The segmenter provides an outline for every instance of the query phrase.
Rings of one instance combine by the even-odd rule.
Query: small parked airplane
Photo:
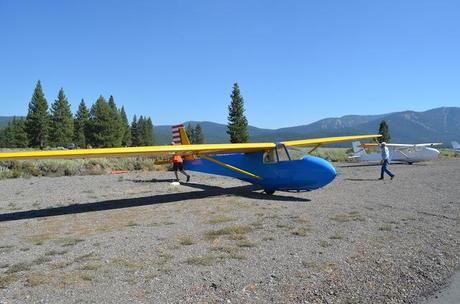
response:
[[[155,146],[135,147],[86,149],[16,152],[8,152],[0,153],[0,160],[16,160],[60,158],[130,157],[172,156],[175,152],[184,156],[184,168],[188,170],[232,177],[257,185],[263,188],[267,194],[273,194],[275,190],[292,191],[308,191],[320,188],[330,183],[336,177],[336,170],[329,162],[321,158],[309,155],[323,144],[336,142],[380,137],[380,135],[365,135],[322,138],[287,141],[276,143],[240,143],[218,144],[191,144],[186,134],[184,127],[180,126],[174,132],[179,135],[180,144]],[[306,154],[294,147],[313,145],[315,146]]]
[[[395,144],[390,143],[386,144],[390,151],[390,161],[398,161],[410,163],[433,160],[437,158],[440,151],[431,147],[442,145],[442,143],[405,144]],[[358,141],[354,141],[352,144],[354,154],[348,158],[354,158],[360,161],[381,161],[382,159],[380,151],[372,153],[368,153],[366,149],[378,148],[379,144],[375,143],[368,143],[362,144]]]
[[[453,151],[459,153],[460,153],[460,144],[458,142],[454,141],[451,142],[453,149]]]

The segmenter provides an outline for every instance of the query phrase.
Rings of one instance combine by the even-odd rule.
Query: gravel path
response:
[[[395,180],[377,181],[380,167],[343,164],[336,164],[338,177],[331,185],[310,193],[275,193],[274,197],[266,195],[237,180],[196,173],[192,173],[192,183],[174,187],[170,185],[171,172],[136,172],[120,175],[0,180],[0,303],[418,303],[448,284],[460,262],[460,160],[441,160],[431,163],[408,165],[391,165],[397,175]]]

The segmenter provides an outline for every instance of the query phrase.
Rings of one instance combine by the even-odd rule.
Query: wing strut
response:
[[[321,145],[321,143],[318,144],[307,153],[310,154],[320,147]]]
[[[200,157],[207,160],[212,162],[229,169],[243,174],[253,178],[261,180],[263,178],[261,177],[244,170],[231,165],[225,163],[204,155],[200,155]]]

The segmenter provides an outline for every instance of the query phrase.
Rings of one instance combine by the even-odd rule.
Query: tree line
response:
[[[138,119],[135,114],[130,126],[124,107],[118,108],[112,95],[108,101],[101,95],[89,109],[82,98],[75,116],[72,114],[71,107],[62,87],[59,91],[57,97],[49,109],[40,81],[36,85],[28,109],[26,118],[14,118],[8,124],[6,128],[0,131],[0,147],[23,148],[29,147],[42,149],[46,147],[78,147],[83,148],[92,147],[146,146],[155,144],[154,128],[151,118],[142,116]]]
[[[62,88],[58,91],[58,96],[49,109],[40,81],[38,81],[29,104],[26,118],[14,118],[8,124],[6,128],[0,131],[0,147],[23,148],[67,147],[72,146],[81,148],[92,147],[146,146],[155,144],[154,128],[150,117],[141,116],[137,118],[135,114],[132,121],[129,125],[124,107],[118,108],[112,95],[108,101],[101,95],[89,109],[86,105],[84,100],[82,99],[74,116],[71,111],[71,106]],[[234,83],[231,95],[231,102],[228,108],[228,116],[227,133],[230,137],[230,143],[244,143],[249,141],[248,128],[248,122],[245,115],[244,102],[238,84]],[[204,137],[202,128],[200,124],[193,126],[189,123],[186,128],[186,132],[192,144],[204,144]]]

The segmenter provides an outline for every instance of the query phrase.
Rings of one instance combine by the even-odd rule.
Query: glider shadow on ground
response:
[[[256,193],[253,185],[224,188],[192,183],[188,183],[187,186],[200,189],[204,191],[193,191],[174,193],[162,194],[151,196],[110,200],[79,204],[73,204],[68,206],[47,208],[43,209],[22,211],[0,214],[0,222],[2,222],[38,218],[91,212],[127,208],[168,203],[187,200],[199,199],[229,195],[241,196],[252,199],[259,199],[275,201],[292,202],[306,202],[310,201],[309,199],[290,196],[278,195],[273,195],[269,196],[259,192]],[[147,182],[161,182],[158,180],[144,181]]]

